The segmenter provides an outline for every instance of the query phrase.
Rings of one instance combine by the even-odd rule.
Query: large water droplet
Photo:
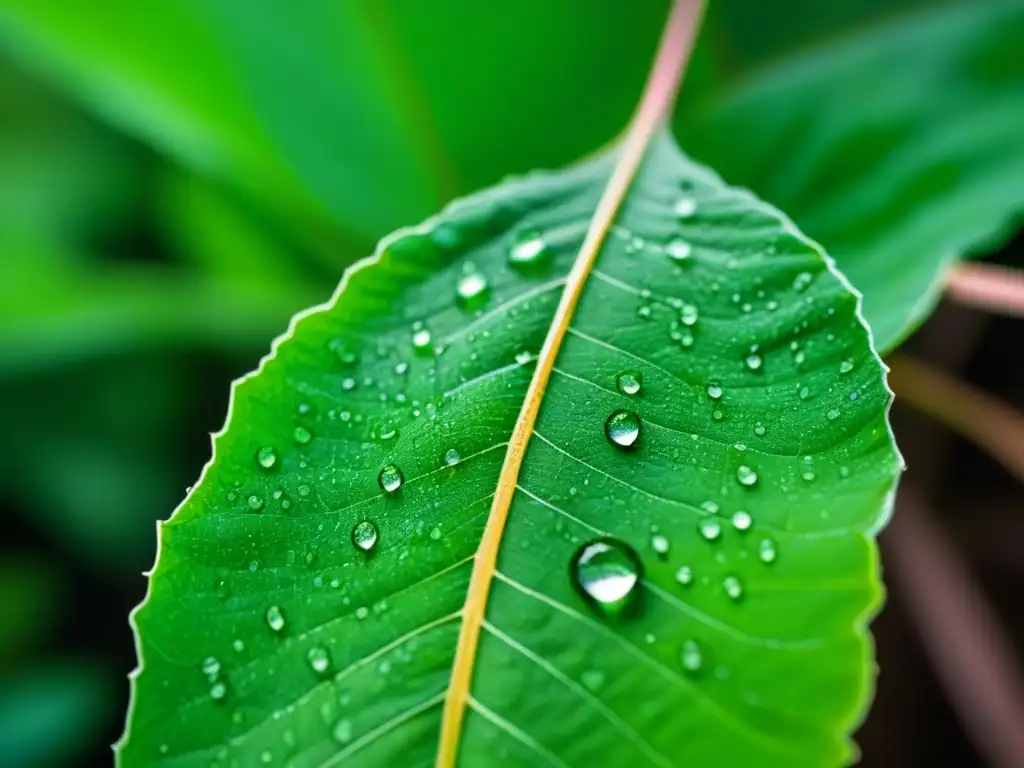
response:
[[[250,495],[247,499],[247,505],[249,509],[255,512],[262,510],[264,503],[261,497],[257,495]]]
[[[276,465],[278,458],[276,451],[272,446],[264,446],[257,451],[256,458],[259,466],[266,470],[270,470]]]
[[[464,309],[471,310],[479,308],[486,303],[490,287],[488,281],[482,274],[475,272],[470,272],[460,278],[457,285],[457,303]]]
[[[737,468],[736,474],[738,482],[742,485],[748,487],[754,486],[758,481],[758,474],[747,465],[739,465]]]
[[[703,654],[700,646],[694,639],[688,639],[681,644],[680,651],[680,662],[684,670],[691,673],[695,673],[701,670],[703,663]]]
[[[395,464],[387,464],[380,472],[378,478],[378,482],[381,488],[386,492],[390,494],[396,493],[401,487],[404,481],[404,478],[400,469]]]
[[[284,629],[286,622],[281,608],[275,605],[271,605],[266,612],[266,621],[271,630],[275,632],[280,632]]]
[[[641,423],[639,416],[632,412],[620,410],[611,414],[605,424],[605,432],[608,439],[614,444],[623,448],[630,448],[635,445],[640,435]]]
[[[362,520],[353,527],[351,534],[351,538],[353,543],[356,547],[364,552],[370,552],[375,546],[378,540],[378,530],[374,523],[368,520]]]
[[[461,459],[459,452],[454,448],[448,448],[444,455],[444,461],[447,466],[455,466]]]
[[[330,659],[326,650],[322,647],[314,646],[307,652],[307,661],[315,673],[320,674],[324,674],[328,669],[330,665]]]
[[[413,350],[420,355],[429,355],[433,353],[432,344],[432,336],[429,330],[425,328],[420,328],[413,331],[412,340]]]
[[[624,371],[619,374],[617,378],[617,385],[620,392],[630,396],[639,394],[642,388],[642,375],[636,371]]]
[[[636,597],[638,583],[642,577],[642,564],[637,554],[629,545],[615,539],[605,538],[589,542],[579,549],[573,559],[570,572],[573,583],[590,605],[605,615],[617,616],[629,607]]]
[[[845,359],[840,363],[839,372],[844,375],[852,371],[854,367],[854,363],[852,359]]]
[[[516,240],[509,252],[509,263],[514,267],[521,270],[527,270],[541,265],[549,261],[550,251],[540,234],[535,230],[524,230],[517,235]]]
[[[723,387],[717,382],[710,382],[707,387],[707,393],[710,398],[714,400],[717,400],[721,398],[723,394]]]

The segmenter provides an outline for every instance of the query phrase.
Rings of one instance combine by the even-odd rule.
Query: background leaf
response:
[[[1024,120],[1024,60],[1017,51],[1024,32],[1024,2],[996,2],[929,8],[768,67],[680,116],[678,123],[684,147],[719,170],[729,182],[748,186],[789,213],[810,235],[826,245],[865,299],[865,312],[880,350],[891,350],[930,313],[939,297],[944,269],[956,259],[975,250],[998,248],[1016,229],[1015,215],[1024,204],[1024,145],[1019,139]]]
[[[509,517],[476,664],[461,752],[477,764],[587,763],[821,765],[850,759],[846,734],[867,703],[870,649],[862,626],[880,601],[873,534],[885,517],[899,463],[885,419],[889,394],[852,295],[821,253],[775,212],[686,160],[664,135],[657,142],[597,262],[557,361]],[[256,374],[237,385],[227,427],[199,484],[161,533],[162,548],[148,599],[135,616],[142,653],[130,725],[119,754],[125,766],[166,759],[184,765],[216,759],[425,764],[432,761],[466,588],[508,438],[558,297],[611,167],[605,157],[562,173],[530,176],[457,203],[426,225],[391,237],[375,260],[349,273],[335,302],[301,318]],[[569,578],[579,546],[601,536],[637,551],[643,566],[641,593],[619,619],[587,605],[583,588]],[[638,389],[619,381],[625,371],[636,371]]]

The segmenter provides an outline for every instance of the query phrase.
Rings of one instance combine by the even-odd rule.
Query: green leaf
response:
[[[868,702],[874,668],[865,624],[881,601],[874,533],[885,521],[900,464],[885,417],[890,396],[851,291],[824,254],[777,212],[682,156],[667,134],[657,136],[597,259],[555,363],[501,540],[478,652],[472,655],[472,697],[458,746],[464,765],[834,765],[852,759],[848,735]],[[559,173],[537,173],[460,201],[419,227],[399,231],[347,274],[332,302],[300,315],[258,369],[235,386],[228,421],[200,481],[160,534],[160,552],[147,599],[134,615],[140,659],[120,762],[126,766],[166,764],[433,765],[470,575],[482,538],[506,448],[562,290],[615,159],[605,156]],[[606,536],[635,551],[644,571],[617,617],[591,606],[569,576],[581,545]]]
[[[1012,217],[1024,204],[1024,144],[1019,140],[1024,119],[1024,59],[1018,51],[1024,34],[1024,3],[1014,1],[932,7],[779,63],[750,77],[713,100],[683,113],[678,123],[686,150],[716,168],[729,183],[743,184],[787,211],[806,232],[827,247],[847,276],[864,295],[864,311],[880,350],[891,350],[931,312],[941,290],[943,271],[956,259],[975,250],[998,247],[1014,230]]]

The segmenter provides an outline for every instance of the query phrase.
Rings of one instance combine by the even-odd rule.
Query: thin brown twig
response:
[[[889,382],[899,399],[940,421],[981,448],[1024,483],[1024,416],[992,397],[928,364],[897,353],[886,359],[890,367]]]
[[[965,305],[998,314],[1024,318],[1024,272],[1010,268],[990,264],[961,262],[952,266],[947,274],[946,295],[952,300]]]
[[[911,484],[904,483],[900,490],[897,512],[881,539],[889,551],[888,566],[895,574],[895,585],[903,594],[902,604],[912,618],[940,682],[971,739],[990,764],[1010,768],[1024,767],[1024,689],[1012,646],[992,608],[946,536],[935,526],[926,507]]]

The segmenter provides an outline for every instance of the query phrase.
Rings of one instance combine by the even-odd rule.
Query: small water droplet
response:
[[[762,357],[756,353],[751,353],[746,357],[745,362],[748,369],[752,371],[757,371],[761,369],[763,362]]]
[[[235,639],[232,643],[232,647],[234,651],[239,653],[243,652],[245,648],[245,644],[243,640],[239,639]]]
[[[378,476],[378,482],[380,486],[386,493],[393,494],[399,490],[404,482],[404,478],[400,469],[395,464],[387,464],[380,472]]]
[[[327,652],[324,648],[317,646],[310,648],[307,654],[307,661],[315,673],[320,674],[324,674],[328,669],[330,665],[330,659]]]
[[[308,444],[312,438],[312,435],[310,431],[304,427],[300,426],[296,426],[293,432],[293,439],[296,444],[303,445]]]
[[[642,564],[635,551],[626,543],[610,538],[604,538],[589,542],[579,549],[573,559],[570,572],[573,583],[587,602],[594,608],[606,615],[620,615],[636,598],[636,588],[642,576]]]
[[[459,463],[461,457],[458,451],[454,448],[449,448],[444,455],[444,461],[447,466],[453,466]]]
[[[346,744],[351,741],[353,734],[353,727],[351,722],[348,718],[343,718],[337,722],[332,732],[333,738],[341,744]]]
[[[618,374],[617,381],[618,388],[621,393],[630,396],[639,394],[642,388],[642,375],[636,371],[625,371]]]
[[[798,394],[801,400],[806,400],[809,398],[810,394],[809,388],[805,386],[802,386],[799,391]]]
[[[216,678],[219,674],[221,670],[221,665],[217,657],[209,656],[202,662],[201,667],[203,674],[210,678]]]
[[[827,420],[833,421],[839,418],[841,414],[839,409],[834,408],[829,410],[826,414]]]
[[[224,681],[214,681],[210,688],[209,695],[215,701],[221,701],[227,696],[227,687]]]
[[[718,521],[711,519],[702,519],[698,525],[698,529],[701,536],[708,541],[715,541],[721,536],[721,525]]]
[[[757,422],[754,426],[753,430],[756,436],[764,436],[766,433],[766,429],[765,425],[761,422]]]
[[[737,480],[742,485],[748,487],[754,486],[758,481],[758,474],[747,465],[738,465],[736,472]]]
[[[363,520],[356,524],[351,531],[351,538],[353,543],[356,547],[364,552],[369,552],[376,546],[378,539],[378,530],[375,524],[368,520]]]
[[[457,303],[464,309],[471,310],[478,309],[486,303],[490,288],[488,281],[481,273],[471,272],[460,277],[457,286]]]
[[[349,367],[353,366],[358,361],[358,357],[353,348],[346,343],[343,339],[336,338],[329,341],[327,345],[328,349],[334,353],[344,366]]]
[[[369,615],[370,611],[367,606],[360,606],[356,609],[355,614],[357,620],[362,620],[366,619]]]
[[[674,209],[676,216],[682,219],[688,218],[695,213],[697,206],[696,201],[692,198],[688,197],[684,197],[677,202]]]
[[[666,556],[670,548],[670,541],[663,535],[653,535],[651,541],[651,548],[660,556]]]
[[[412,343],[414,351],[420,355],[429,355],[433,353],[432,342],[432,336],[429,330],[424,327],[414,331],[412,335]]]
[[[677,238],[672,240],[665,245],[665,252],[671,260],[678,262],[686,262],[692,257],[692,246],[684,240]]]
[[[247,504],[250,510],[254,511],[258,511],[262,510],[264,503],[261,497],[254,495],[250,495],[247,499]]]
[[[432,540],[437,541],[442,538],[442,532],[439,526],[434,526],[429,533],[429,538]]]
[[[703,665],[703,654],[700,646],[694,639],[688,639],[681,644],[680,651],[680,662],[684,670],[691,673],[695,673],[700,671]]]
[[[716,514],[719,512],[720,508],[719,504],[713,500],[706,500],[701,503],[701,508],[707,512],[711,514]]]
[[[695,325],[699,318],[699,310],[694,304],[684,303],[680,309],[680,320],[685,326],[690,327]]]
[[[710,382],[707,387],[707,394],[711,399],[716,400],[720,399],[723,394],[723,387],[717,382]]]
[[[794,278],[793,285],[793,289],[798,292],[802,292],[808,288],[813,280],[813,276],[807,272],[801,272]]]
[[[737,576],[733,575],[728,575],[723,578],[722,585],[725,592],[732,600],[737,601],[743,598],[743,587],[741,582]]]
[[[376,431],[376,436],[379,441],[387,441],[396,437],[398,433],[398,430],[395,424],[391,421],[385,420],[378,424]]]
[[[279,633],[284,629],[286,622],[281,608],[275,605],[271,605],[266,612],[266,621],[271,630]]]
[[[735,512],[732,517],[732,525],[739,531],[746,531],[750,529],[752,522],[752,517],[748,512],[740,510]]]
[[[524,230],[518,234],[514,243],[509,252],[509,262],[513,267],[523,270],[538,266],[548,261],[550,252],[539,232],[535,230]]]
[[[276,465],[278,458],[276,451],[272,446],[264,446],[257,451],[256,458],[259,466],[266,470],[270,470]]]
[[[611,414],[605,422],[605,434],[612,443],[623,448],[630,448],[635,445],[640,435],[641,423],[638,415],[630,411],[619,410]]]
[[[809,483],[814,481],[816,479],[816,475],[814,471],[809,470],[802,472],[801,477],[804,481]]]
[[[766,538],[761,540],[758,546],[758,556],[761,561],[766,564],[774,562],[777,556],[777,550],[775,542],[770,538]]]
[[[642,319],[649,319],[652,315],[652,308],[648,305],[641,305],[637,310],[637,315]]]
[[[601,670],[595,669],[585,670],[581,675],[581,681],[586,688],[591,691],[595,691],[603,685],[604,681],[604,674]]]
[[[533,354],[528,349],[522,349],[516,352],[515,361],[521,365],[525,365],[532,361],[534,358]]]
[[[693,580],[693,574],[692,569],[688,566],[681,566],[676,572],[675,576],[677,583],[683,586],[689,586]]]

